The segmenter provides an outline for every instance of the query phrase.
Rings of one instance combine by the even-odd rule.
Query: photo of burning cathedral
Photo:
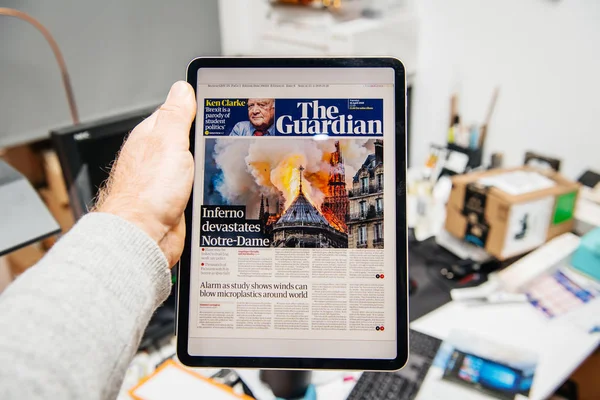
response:
[[[282,213],[273,215],[269,213],[268,203],[265,211],[262,197],[259,217],[264,221],[267,234],[272,234],[272,246],[277,247],[323,248],[347,248],[348,244],[346,220],[348,207],[348,193],[346,189],[344,167],[338,141],[333,152],[330,161],[331,170],[327,187],[327,194],[320,210],[306,198],[302,188],[304,166],[298,166],[299,188],[298,193],[290,206]]]
[[[347,236],[343,222],[333,220],[330,222],[321,211],[316,208],[304,195],[302,187],[302,172],[304,169],[301,165],[299,169],[300,178],[299,193],[290,206],[274,223],[268,225],[269,214],[265,213],[263,218],[267,224],[266,228],[272,235],[272,247],[322,248],[347,248],[348,243]],[[330,218],[337,218],[333,213],[329,213]]]
[[[220,143],[208,145],[207,153],[213,152],[216,169],[207,164],[204,175],[212,178],[205,182],[204,203],[214,205],[240,205],[245,203],[249,217],[262,221],[263,235],[270,239],[272,247],[307,248],[340,248],[383,247],[382,232],[382,213],[374,212],[378,218],[366,218],[367,212],[360,214],[360,210],[370,210],[360,202],[367,201],[375,207],[383,207],[378,198],[383,196],[382,159],[375,156],[382,150],[382,141],[348,139],[340,145],[340,140],[330,140],[328,144],[299,139],[296,146],[292,141],[271,140],[267,141],[263,139],[260,147],[248,147],[248,140],[233,142],[225,140],[222,149]],[[360,192],[365,174],[373,182],[380,184],[378,195],[367,200],[365,193]],[[283,147],[288,145],[288,151],[280,155],[276,154],[280,147],[265,148],[279,143]],[[347,149],[351,158],[351,164],[345,164],[342,148]],[[364,233],[364,229],[381,230],[371,235]],[[314,149],[301,149],[305,146],[320,146]],[[375,153],[369,154],[375,144]],[[347,182],[353,182],[349,189]],[[310,157],[318,153],[318,158]],[[348,167],[351,171],[346,175]]]

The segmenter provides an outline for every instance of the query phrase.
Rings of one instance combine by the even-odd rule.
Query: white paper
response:
[[[600,327],[600,296],[584,304],[561,317],[561,320],[571,324],[586,333],[590,333],[595,328]]]
[[[469,159],[466,154],[460,152],[452,151],[449,155],[447,160],[445,162],[444,167],[450,170],[460,174],[464,173],[468,163]]]
[[[133,394],[138,397],[145,400],[195,400],[199,399],[224,400],[240,399],[240,397],[235,395],[220,388],[173,365],[167,365],[154,376],[135,390]]]
[[[520,259],[507,268],[499,272],[498,276],[505,290],[517,292],[531,281],[552,269],[557,263],[567,257],[576,249],[580,242],[580,238],[571,233],[565,233],[553,239],[531,253]]]
[[[486,177],[479,179],[478,183],[488,186],[493,186],[506,193],[512,195],[520,195],[537,191],[553,187],[556,185],[554,181],[536,172],[526,171],[514,171],[510,172]]]

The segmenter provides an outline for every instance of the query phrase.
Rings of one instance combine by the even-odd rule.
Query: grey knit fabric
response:
[[[90,213],[83,217],[51,250],[39,263],[25,272],[0,295],[0,399],[114,399],[118,394],[126,368],[134,355],[144,330],[153,312],[168,296],[171,286],[170,274],[166,258],[156,243],[138,227],[114,215],[99,213]]]

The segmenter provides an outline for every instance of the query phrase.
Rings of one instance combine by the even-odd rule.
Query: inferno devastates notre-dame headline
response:
[[[248,234],[260,234],[263,229],[259,220],[250,220],[246,219],[246,213],[243,207],[217,207],[202,206],[201,242],[201,246],[244,247],[267,247],[271,244],[269,238],[261,237],[254,237]],[[235,235],[235,233],[242,233],[245,235]]]

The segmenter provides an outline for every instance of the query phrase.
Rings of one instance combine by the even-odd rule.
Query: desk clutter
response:
[[[450,114],[448,131],[446,140],[448,151],[457,152],[465,155],[467,159],[466,167],[473,169],[480,167],[482,163],[483,152],[488,133],[488,131],[499,93],[499,88],[496,88],[493,93],[491,101],[489,105],[487,113],[482,124],[472,123],[466,126],[461,119],[458,104],[458,95],[454,94],[451,98]]]
[[[501,303],[528,303],[542,316],[550,320],[567,321],[568,324],[584,333],[595,333],[600,327],[600,280],[595,276],[600,270],[600,259],[594,247],[589,255],[589,243],[596,241],[599,229],[580,238],[571,233],[566,233],[552,240],[496,274],[489,275],[487,282],[475,288],[451,290],[453,300],[472,304]],[[593,258],[589,261],[588,256]]]
[[[408,247],[413,253],[434,238],[438,246],[446,250],[444,258],[430,250],[421,255],[431,260],[431,275],[444,276],[449,282],[452,301],[412,322],[410,328],[439,339],[450,348],[457,332],[468,332],[472,339],[466,343],[489,341],[480,353],[455,348],[446,354],[443,362],[434,363],[420,388],[417,400],[440,399],[570,399],[600,399],[600,387],[585,382],[568,380],[577,367],[588,359],[593,371],[600,367],[591,356],[600,346],[600,181],[598,173],[587,171],[575,182],[560,173],[561,161],[533,152],[526,152],[522,166],[502,168],[502,156],[494,155],[489,166],[475,166],[464,141],[458,144],[449,130],[447,146],[432,145],[428,159],[422,169],[409,171],[407,187],[409,227],[414,228],[416,242]],[[509,391],[530,385],[530,392],[506,393],[490,393],[490,382],[483,379],[479,369],[489,359],[481,354],[495,346],[516,348],[531,353],[534,373],[530,376],[506,373],[511,369],[504,370],[504,383]],[[452,364],[449,354],[455,351],[469,355]],[[579,397],[577,392],[580,385],[587,386]]]
[[[467,331],[476,337],[468,342],[483,339],[531,351],[539,357],[531,385],[531,391],[527,399],[548,399],[573,372],[575,368],[594,352],[600,344],[600,297],[600,281],[574,267],[575,255],[581,247],[583,239],[571,233],[565,233],[553,239],[502,270],[488,276],[487,281],[476,287],[463,289],[458,288],[451,291],[452,301],[411,324],[411,328],[447,340],[456,331]],[[584,399],[596,399],[600,393],[600,388],[596,388],[591,397],[580,397]],[[578,399],[575,395],[563,398]],[[465,400],[472,397],[457,397]]]

